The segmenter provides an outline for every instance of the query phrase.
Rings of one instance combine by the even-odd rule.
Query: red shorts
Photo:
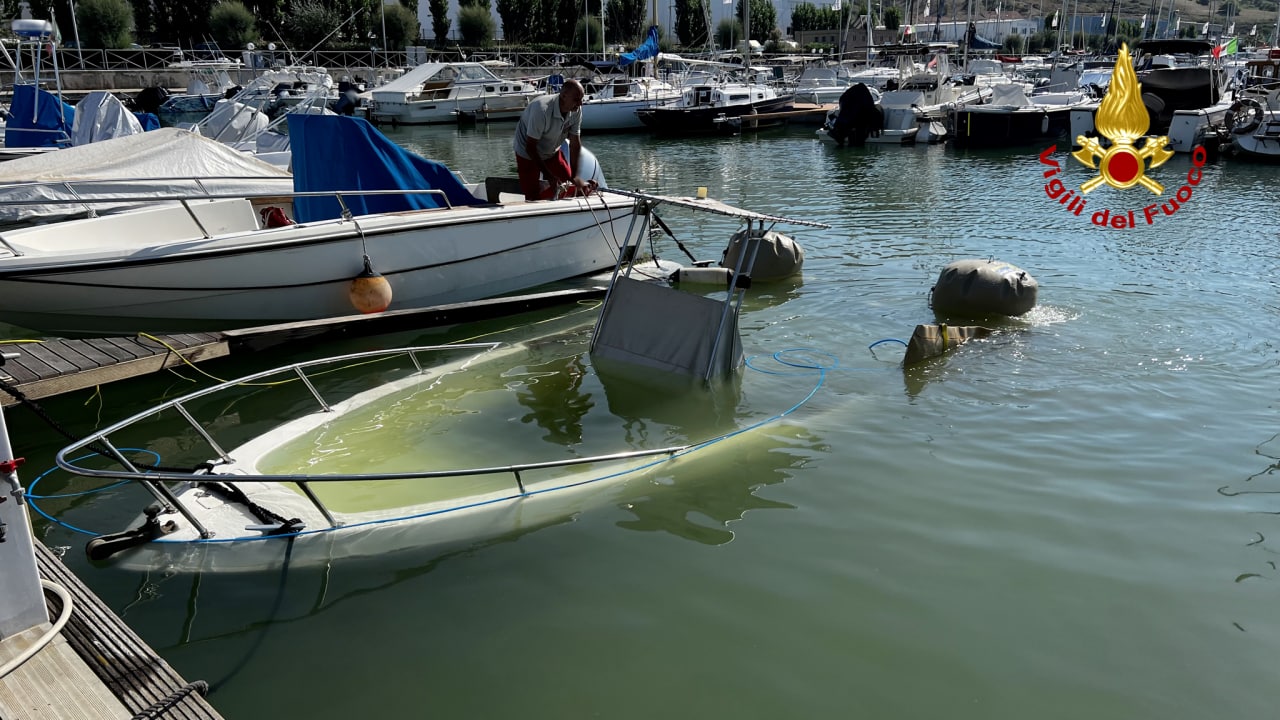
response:
[[[554,198],[559,184],[572,180],[572,170],[561,152],[557,151],[555,155],[539,164],[535,161],[516,156],[518,175],[521,189],[528,201]],[[545,190],[541,188],[540,180],[545,173],[550,186]]]

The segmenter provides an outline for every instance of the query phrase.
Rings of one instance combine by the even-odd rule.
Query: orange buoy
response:
[[[364,269],[350,284],[349,297],[352,304],[359,312],[367,314],[381,312],[388,308],[392,300],[392,290],[386,278],[372,269],[369,257],[365,255],[364,260]]]

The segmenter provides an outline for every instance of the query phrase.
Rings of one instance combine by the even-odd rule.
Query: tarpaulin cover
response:
[[[84,145],[89,143],[143,132],[143,127],[133,113],[128,110],[118,98],[106,91],[95,91],[87,95],[77,103],[75,117],[72,124],[71,139],[73,145]]]
[[[68,144],[75,113],[74,107],[60,101],[57,96],[31,85],[15,85],[8,117],[5,123],[5,147],[13,148],[58,146]]]
[[[0,223],[27,222],[41,217],[46,220],[83,213],[84,206],[41,202],[45,200],[70,199],[77,197],[122,198],[120,206],[95,206],[99,213],[154,204],[153,196],[198,195],[201,187],[212,193],[289,193],[294,185],[290,173],[195,133],[175,128],[162,128],[155,131],[109,139],[0,163],[0,200],[15,204],[0,204]],[[57,183],[74,183],[71,190]]]
[[[618,62],[619,66],[626,66],[638,61],[654,57],[658,54],[659,49],[658,30],[657,26],[651,26],[649,30],[645,41],[639,45],[636,49],[630,52],[621,54]]]
[[[402,149],[361,117],[288,114],[288,121],[293,157],[294,187],[297,192],[349,190],[412,190],[435,189],[443,191],[451,205],[478,205],[487,203],[469,192],[461,180],[443,164],[426,159]],[[431,194],[406,195],[344,195],[344,201],[354,215],[443,207],[445,203],[439,196]],[[335,198],[296,198],[295,218],[301,222],[338,218],[341,214],[341,207]]]

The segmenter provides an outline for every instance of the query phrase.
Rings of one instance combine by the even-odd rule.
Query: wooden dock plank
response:
[[[107,338],[95,338],[84,341],[93,347],[117,362],[121,361],[135,359],[134,353],[125,352]]]
[[[202,345],[185,348],[178,354],[163,348],[142,357],[133,357],[82,371],[42,378],[19,384],[20,389],[32,400],[88,388],[107,383],[151,373],[189,361],[194,363],[230,354],[228,343],[222,340]],[[12,404],[17,401],[6,393],[0,396],[0,405]],[[135,343],[134,351],[140,352],[145,349]],[[118,344],[112,346],[119,350]]]
[[[75,351],[94,363],[99,366],[109,364],[114,362],[114,358],[106,354],[89,342],[85,340],[63,340],[63,344]]]
[[[83,371],[97,367],[101,364],[79,351],[76,347],[65,341],[46,343],[44,347],[58,357],[70,364],[78,370]]]
[[[21,382],[27,382],[53,376],[57,374],[52,368],[28,351],[32,344],[24,344],[20,346],[6,347],[0,346],[0,350],[7,352],[20,352],[20,357],[15,360],[6,361],[5,372]]]
[[[190,685],[72,573],[49,549],[36,541],[37,565],[42,576],[65,587],[72,597],[75,609],[62,634],[97,678],[129,712],[135,715],[177,693],[181,695],[161,717],[197,720],[220,720],[220,716],[197,691],[187,690]]]

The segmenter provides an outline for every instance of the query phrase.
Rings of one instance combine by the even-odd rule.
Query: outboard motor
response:
[[[864,146],[869,135],[879,135],[884,125],[883,111],[877,106],[874,98],[865,84],[857,83],[845,90],[839,100],[839,113],[829,131],[830,137],[840,145]]]
[[[341,93],[335,102],[333,109],[335,113],[342,115],[351,116],[360,105],[361,100],[357,92],[353,89],[349,88]]]

